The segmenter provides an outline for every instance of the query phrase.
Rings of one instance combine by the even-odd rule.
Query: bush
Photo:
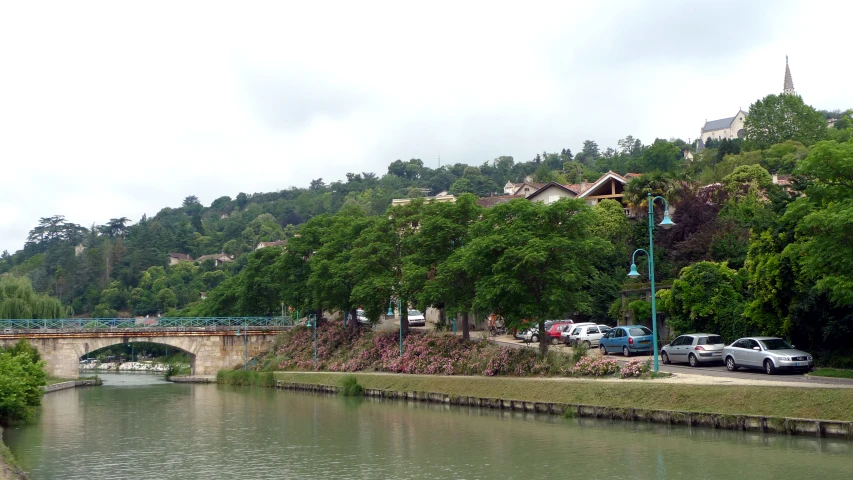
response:
[[[601,357],[594,359],[588,356],[583,358],[578,362],[577,362],[571,372],[576,375],[591,376],[607,376],[615,374],[619,371],[619,363],[615,358],[607,357]]]
[[[275,379],[273,373],[269,372],[259,372],[251,370],[220,370],[217,374],[216,379],[218,383],[242,386],[252,386],[271,387],[275,386]]]
[[[341,383],[341,387],[340,391],[341,395],[346,396],[363,396],[363,388],[358,382],[356,377],[352,375],[347,375],[342,378]]]
[[[7,349],[0,349],[0,423],[7,424],[14,422],[29,420],[41,402],[42,388],[46,383],[46,374],[44,368],[44,362],[40,360],[37,350],[22,339],[17,345]]]
[[[579,361],[587,356],[589,348],[588,344],[584,342],[581,342],[573,347],[572,360],[576,365]]]
[[[636,377],[640,377],[650,372],[650,365],[651,359],[644,360],[637,358],[628,361],[627,363],[620,368],[620,376],[623,378]]]

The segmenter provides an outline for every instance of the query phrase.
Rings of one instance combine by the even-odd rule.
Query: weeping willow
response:
[[[73,314],[72,308],[61,305],[60,301],[47,295],[37,293],[33,288],[28,278],[19,278],[3,274],[0,278],[0,319],[42,319],[65,318]]]

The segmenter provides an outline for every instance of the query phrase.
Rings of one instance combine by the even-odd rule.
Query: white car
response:
[[[566,329],[561,333],[560,341],[567,345],[571,345],[571,336],[582,327],[586,326],[595,325],[595,322],[583,322],[579,323],[572,324]]]
[[[423,313],[418,310],[410,309],[408,312],[408,320],[409,326],[425,326],[425,317]]]
[[[568,345],[577,345],[582,343],[589,347],[596,347],[598,346],[603,335],[610,330],[610,326],[605,325],[588,324],[590,325],[583,325],[573,330],[566,341]]]
[[[357,309],[356,311],[356,315],[357,321],[361,324],[371,324],[371,323],[370,319],[366,316],[365,311],[362,309]]]

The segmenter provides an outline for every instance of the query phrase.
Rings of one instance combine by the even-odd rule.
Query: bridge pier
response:
[[[184,351],[190,356],[192,375],[215,375],[218,370],[232,368],[243,364],[247,352],[250,359],[269,349],[281,329],[250,329],[242,330],[240,336],[236,335],[237,329],[226,328],[204,329],[181,329],[169,328],[140,330],[136,329],[120,329],[87,331],[79,329],[68,331],[46,329],[0,333],[0,346],[11,346],[23,338],[36,348],[45,362],[48,376],[71,379],[79,377],[79,359],[88,353],[117,344],[139,342],[148,342],[166,345]]]

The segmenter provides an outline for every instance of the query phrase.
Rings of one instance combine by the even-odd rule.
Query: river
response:
[[[104,386],[61,391],[45,395],[40,414],[32,424],[6,429],[5,439],[18,461],[32,479],[295,479],[299,478],[444,479],[562,478],[615,479],[774,479],[849,478],[853,469],[853,442],[835,439],[821,439],[591,419],[566,419],[552,416],[474,408],[320,395],[268,389],[211,385],[165,383],[160,375],[124,373],[101,375]]]

